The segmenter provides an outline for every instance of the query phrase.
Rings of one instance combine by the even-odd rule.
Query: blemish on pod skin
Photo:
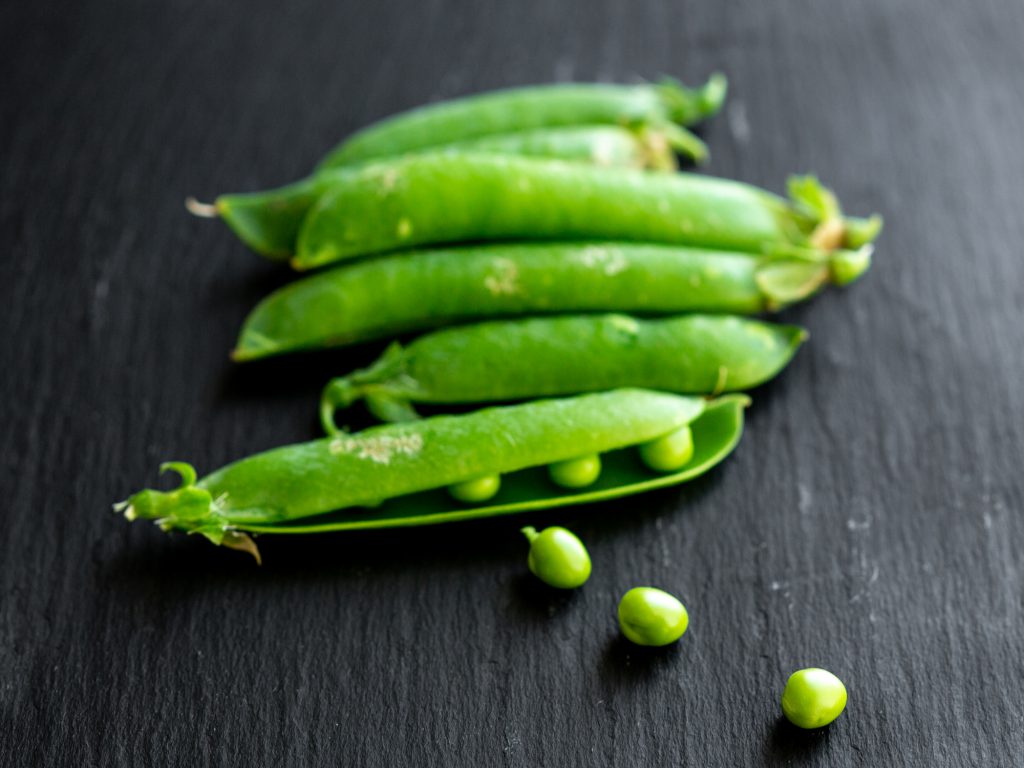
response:
[[[620,250],[601,246],[591,246],[584,249],[579,256],[580,262],[589,268],[599,269],[609,276],[613,276],[628,268],[629,263]]]
[[[491,273],[485,276],[484,283],[486,289],[493,295],[516,295],[520,289],[518,283],[518,267],[514,261],[503,258],[493,260]]]
[[[400,219],[396,228],[396,233],[399,238],[406,239],[411,236],[413,229],[412,223],[408,218],[404,218]]]
[[[423,449],[423,437],[419,433],[399,436],[382,435],[364,438],[346,436],[342,436],[332,440],[329,446],[330,452],[335,455],[344,454],[354,454],[357,458],[371,461],[381,464],[388,464],[395,455],[413,456]]]
[[[596,142],[592,151],[592,159],[596,165],[603,166],[609,166],[613,164],[614,156],[614,148],[612,143],[608,138],[602,137],[602,139]]]
[[[382,196],[387,195],[395,189],[399,180],[400,174],[397,168],[385,168],[380,175],[380,186],[379,190]]]
[[[634,318],[622,315],[617,315],[611,318],[611,324],[617,329],[631,336],[635,336],[639,331],[639,324]]]

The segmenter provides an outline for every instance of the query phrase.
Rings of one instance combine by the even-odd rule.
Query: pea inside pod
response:
[[[860,247],[877,235],[881,220],[856,220],[834,215],[821,219],[824,208],[801,204],[810,195],[802,186],[792,203],[744,183],[692,174],[649,174],[631,170],[598,168],[556,161],[492,155],[432,155],[411,156],[383,167],[373,167],[347,175],[319,199],[302,224],[293,266],[302,271],[346,259],[429,244],[518,239],[597,239],[645,241],[762,253],[778,246]]]
[[[656,127],[675,124],[690,125],[716,113],[725,99],[727,83],[723,75],[714,73],[702,87],[688,88],[670,78],[655,84],[620,85],[606,84],[557,84],[504,89],[424,106],[393,116],[361,130],[329,153],[321,164],[320,168],[342,166],[510,132],[565,126],[590,125],[619,125]]]
[[[807,335],[803,328],[723,315],[688,315],[663,319],[644,320],[617,314],[546,317],[490,322],[445,329],[420,337],[405,347],[395,343],[371,367],[334,380],[323,391],[321,414],[326,431],[335,432],[334,412],[363,398],[374,415],[388,422],[417,418],[412,403],[440,405],[508,401],[628,387],[640,387],[689,394],[712,394],[749,389],[775,376],[785,367]]]
[[[613,125],[550,128],[496,135],[449,145],[433,152],[452,153],[504,154],[559,159],[608,167],[648,168],[667,171],[676,169],[675,151],[679,151],[701,162],[708,153],[700,140],[678,127],[635,129]],[[201,216],[221,218],[240,240],[256,252],[273,259],[284,259],[294,254],[302,221],[318,199],[354,171],[354,164],[325,169],[305,179],[272,190],[220,195],[211,206],[189,201],[189,210]],[[388,161],[379,159],[373,162],[385,179],[390,178]]]
[[[255,552],[250,534],[297,534],[431,524],[609,499],[682,482],[704,473],[730,453],[742,434],[742,411],[748,401],[744,396],[730,396],[711,401],[644,390],[616,390],[589,395],[486,409],[459,416],[440,416],[406,424],[377,426],[352,435],[344,435],[278,448],[240,460],[198,480],[191,466],[177,462],[166,466],[182,475],[182,486],[172,491],[143,490],[115,507],[130,519],[153,519],[162,528],[200,534],[215,543]],[[683,470],[671,473],[654,473],[637,459],[637,447],[685,424],[694,431],[695,455]],[[594,452],[603,456],[600,480],[584,490],[560,489],[547,478],[546,466]],[[501,489],[493,499],[476,507],[452,502],[446,487],[486,475],[502,475]]]
[[[869,267],[871,245],[857,252],[784,251],[765,256],[645,243],[583,242],[579,243],[504,243],[408,252],[336,267],[288,284],[263,300],[245,321],[232,356],[237,360],[249,360],[301,350],[343,345],[474,320],[518,315],[607,311],[659,314],[694,312],[755,314],[807,298],[830,282],[837,282],[840,270],[848,282]]]

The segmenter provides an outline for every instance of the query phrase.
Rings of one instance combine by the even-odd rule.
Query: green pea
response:
[[[591,573],[591,563],[589,555],[585,547],[578,537],[570,531],[561,527],[549,527],[538,533],[534,527],[526,527],[521,530],[530,542],[530,549],[528,557],[528,567],[535,576],[550,586],[561,589],[572,589],[582,586],[588,579]]]
[[[675,642],[686,632],[688,625],[688,612],[681,602],[669,593],[653,587],[636,587],[625,593],[618,606],[618,616],[620,627],[624,635],[632,642],[644,646],[663,646]]]
[[[676,470],[687,464],[692,458],[695,450],[691,431],[688,427],[684,426],[667,434],[660,438],[640,445],[640,455],[645,464],[657,471],[667,472]]]
[[[548,470],[551,481],[560,486],[568,488],[582,488],[592,485],[599,477],[601,470],[601,463],[599,455],[593,454],[586,456],[549,465]]]
[[[805,668],[795,672],[789,677],[782,696],[781,703],[784,714],[789,721],[798,727],[806,729],[820,728],[834,721],[843,711],[847,702],[847,691],[841,680],[829,671],[819,668]]]
[[[492,474],[482,476],[449,486],[448,490],[451,496],[457,500],[466,503],[477,503],[489,500],[497,494],[501,485],[500,475]]]

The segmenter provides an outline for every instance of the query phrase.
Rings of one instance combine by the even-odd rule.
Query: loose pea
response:
[[[599,477],[601,470],[601,463],[600,458],[596,453],[584,457],[552,464],[548,468],[549,475],[553,483],[568,488],[582,488],[593,484]]]
[[[691,430],[684,426],[662,437],[644,444],[640,446],[640,455],[645,464],[656,471],[669,472],[679,469],[690,461],[694,454],[694,447]]]
[[[789,677],[782,696],[781,705],[786,718],[797,727],[808,729],[820,728],[834,721],[843,711],[847,702],[847,691],[841,680],[829,671],[819,668],[805,668],[795,672]]]
[[[533,574],[550,586],[562,589],[572,589],[582,586],[588,579],[591,573],[591,563],[589,555],[585,547],[578,537],[570,531],[561,527],[549,527],[538,533],[534,527],[524,527],[522,532],[530,542],[530,549],[528,559],[528,567]]]
[[[500,475],[494,474],[479,477],[449,486],[448,490],[451,496],[457,500],[466,503],[476,503],[486,501],[494,497],[499,491],[501,482]]]
[[[688,614],[686,609],[678,599],[664,591],[651,587],[638,587],[630,590],[623,596],[618,607],[618,616],[620,627],[624,635],[632,642],[644,646],[662,646],[670,644],[682,637],[688,626]]]

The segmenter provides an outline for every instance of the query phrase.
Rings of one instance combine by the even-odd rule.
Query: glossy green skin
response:
[[[842,681],[832,673],[820,668],[808,668],[794,672],[788,680],[781,701],[783,711],[787,719],[796,726],[806,729],[820,728],[834,721],[844,711],[847,701],[847,691]]]
[[[681,428],[640,446],[640,455],[645,464],[654,470],[663,472],[674,471],[684,466],[691,460],[695,450],[693,440],[692,433],[688,427]]]
[[[372,411],[384,421],[416,418],[408,403],[448,404],[493,402],[582,393],[624,387],[641,387],[687,394],[712,394],[750,389],[778,374],[790,360],[807,335],[802,328],[724,315],[689,315],[644,321],[625,315],[598,315],[560,316],[488,322],[436,331],[414,341],[404,348],[396,343],[371,367],[332,381],[323,392],[325,428],[331,429],[334,409],[365,398]]]
[[[629,641],[642,646],[664,646],[679,640],[688,628],[688,612],[681,602],[669,593],[650,587],[638,587],[630,590],[622,597],[618,607],[618,618],[621,630]]]
[[[652,168],[670,170],[675,168],[674,155],[667,136],[657,131],[640,132],[617,126],[573,126],[499,135],[447,146],[441,151],[456,153],[492,153],[554,158],[611,167]],[[294,254],[301,225],[310,209],[325,192],[355,170],[353,166],[323,170],[308,178],[274,189],[256,192],[221,195],[214,201],[217,214],[245,244],[258,253],[273,259],[285,259]],[[376,161],[379,167],[388,167],[385,161]]]
[[[552,587],[560,589],[573,589],[582,586],[591,576],[591,561],[588,551],[577,536],[565,528],[555,526],[549,527],[538,533],[532,526],[521,529],[530,542],[528,558],[528,567],[537,578]]]
[[[656,85],[558,84],[500,90],[424,106],[398,114],[361,130],[329,153],[321,164],[321,168],[339,166],[497,134],[560,126],[601,124],[624,125],[669,123],[692,124],[717,112],[725,97],[726,84],[724,76],[714,75],[703,88],[688,89],[670,80]]]
[[[501,481],[500,475],[491,474],[454,484],[448,488],[449,493],[454,499],[466,503],[479,503],[489,500],[495,496],[500,489]]]
[[[199,533],[215,543],[254,550],[243,533],[304,534],[436,524],[612,499],[681,483],[705,473],[732,452],[741,437],[747,397],[736,395],[709,401],[631,390],[480,411],[466,416],[438,417],[409,425],[377,427],[356,435],[363,446],[381,448],[383,438],[428,432],[446,436],[445,441],[431,441],[430,456],[398,454],[388,465],[331,450],[332,439],[280,448],[231,464],[195,485],[185,484],[175,491],[143,490],[116,508],[130,518],[158,520],[164,529]],[[634,446],[647,434],[689,419],[697,448],[694,459],[680,472],[655,476],[636,459]],[[603,451],[605,446],[620,445],[625,449],[603,453],[603,472],[597,484],[583,491],[560,490],[552,486],[543,465],[566,459],[582,450]],[[505,477],[499,495],[491,503],[467,508],[452,501],[444,486],[460,481],[453,476],[477,477],[486,463],[490,471],[522,465],[528,468]],[[399,494],[374,507],[352,507],[363,498],[384,498],[393,493]],[[247,540],[249,547],[239,547],[237,539]],[[512,432],[500,432],[503,421]]]
[[[743,254],[674,246],[612,242],[608,243],[516,243],[408,252],[337,267],[286,285],[263,300],[246,318],[233,354],[236,360],[250,360],[302,350],[344,345],[478,319],[535,314],[606,311],[664,314],[695,312],[756,314],[811,295],[829,280],[829,266],[793,259],[758,258]],[[775,290],[764,292],[760,286],[762,274],[771,275]],[[786,267],[791,279],[775,274]]]
[[[600,168],[558,161],[494,155],[428,155],[413,156],[355,172],[336,183],[313,207],[303,223],[293,264],[296,269],[308,269],[345,259],[428,244],[509,239],[602,239],[655,242],[761,253],[771,245],[804,243],[804,231],[814,223],[772,194],[739,182],[692,174],[651,174],[633,170]]]
[[[548,470],[552,482],[564,488],[582,488],[590,486],[599,478],[601,470],[600,456],[595,454],[549,465]]]

